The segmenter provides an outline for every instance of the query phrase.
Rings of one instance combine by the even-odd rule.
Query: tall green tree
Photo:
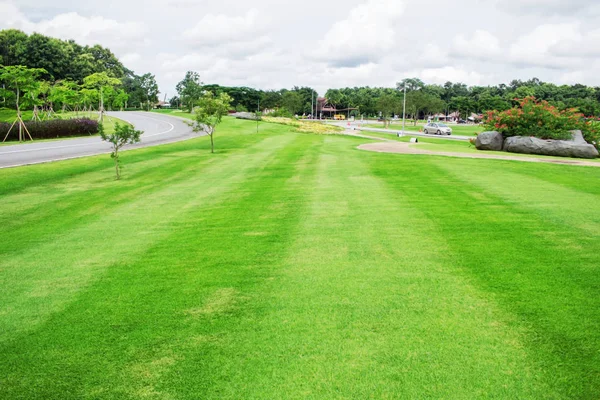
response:
[[[303,104],[302,98],[300,94],[294,91],[286,91],[282,96],[281,103],[284,108],[288,111],[293,114],[297,114],[302,110]]]
[[[158,103],[158,95],[159,91],[157,82],[156,81],[155,76],[149,73],[146,73],[140,77],[140,85],[144,93],[145,98],[146,102],[146,108],[148,112],[152,108],[152,104]]]
[[[39,87],[38,77],[47,71],[37,68],[29,68],[20,65],[18,66],[8,66],[0,67],[0,80],[3,84],[5,89],[14,93],[15,104],[17,113],[17,117],[13,126],[18,123],[19,137],[19,142],[24,139],[23,131],[27,131],[21,116],[21,105],[29,100],[26,96],[29,92],[33,92],[37,91]],[[11,132],[9,131],[6,136]],[[32,139],[30,135],[28,136]]]
[[[189,112],[192,112],[194,107],[195,102],[199,100],[202,95],[203,90],[202,86],[202,82],[200,80],[200,75],[196,72],[192,71],[188,71],[185,76],[184,79],[177,84],[176,89],[183,104],[188,108]]]
[[[121,81],[119,79],[109,76],[105,71],[100,73],[96,73],[84,78],[84,85],[86,88],[99,90],[100,98],[99,106],[100,120],[101,125],[104,120],[104,92],[106,87],[113,88],[120,85]]]
[[[390,122],[390,118],[401,106],[401,100],[399,96],[390,93],[386,93],[381,96],[377,101],[377,106],[380,112],[381,112],[381,116],[384,122],[384,126],[387,128]]]

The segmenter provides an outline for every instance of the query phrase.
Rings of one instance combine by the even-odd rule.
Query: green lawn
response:
[[[190,119],[194,119],[194,114],[180,110],[172,109],[156,109],[151,111],[153,112],[168,115],[184,118]]]
[[[122,153],[124,180],[114,181],[112,160],[106,155],[55,163],[0,170],[2,242],[0,257],[0,399],[264,399],[403,398],[596,399],[600,390],[600,168],[373,153],[355,149],[367,139],[340,136],[289,133],[287,126],[262,123],[259,135],[254,122],[227,118],[215,135],[217,154],[211,155],[207,138]]]

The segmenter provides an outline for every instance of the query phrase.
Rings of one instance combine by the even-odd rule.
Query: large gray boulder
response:
[[[527,154],[532,154],[553,156],[583,158],[591,159],[599,156],[598,150],[592,145],[585,142],[580,131],[573,131],[573,140],[545,140],[532,137],[522,137],[520,136],[510,137],[505,140],[503,149],[508,152]]]
[[[235,117],[238,119],[252,120],[256,121],[257,117],[255,113],[245,112],[238,112],[231,115]]]
[[[479,150],[502,151],[503,147],[504,139],[501,133],[494,131],[490,131],[488,132],[483,132],[478,135],[476,141],[476,148]]]

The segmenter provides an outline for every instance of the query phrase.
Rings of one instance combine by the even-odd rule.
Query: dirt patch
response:
[[[486,154],[473,154],[454,152],[438,152],[421,149],[410,143],[391,141],[371,143],[359,145],[357,149],[384,153],[408,154],[425,155],[432,155],[463,158],[486,159],[492,159],[540,163],[563,164],[578,166],[585,166],[600,167],[600,163],[591,161],[565,160],[548,159],[533,157],[523,157],[506,155],[506,156]]]
[[[230,288],[217,289],[210,297],[209,295],[202,307],[188,310],[185,312],[188,314],[195,317],[203,315],[219,314],[224,313],[232,309],[236,300],[238,294],[237,290]]]

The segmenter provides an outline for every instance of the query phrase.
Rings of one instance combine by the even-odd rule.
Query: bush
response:
[[[277,109],[269,114],[270,117],[279,118],[293,118],[293,117],[292,113],[287,110],[288,109],[282,107],[282,108]]]
[[[45,121],[29,121],[24,123],[26,127],[33,139],[49,139],[63,137],[67,137],[89,135],[97,134],[99,131],[98,121],[93,120],[86,118],[77,118],[73,119],[56,119]],[[0,123],[0,141],[4,138],[13,123]],[[8,136],[7,140],[18,140],[18,126],[15,125]],[[25,132],[23,132],[26,138],[29,138]]]
[[[518,106],[503,112],[489,111],[484,117],[484,124],[487,130],[495,130],[502,133],[504,137],[517,136],[531,136],[543,139],[553,139],[558,140],[571,139],[571,130],[581,130],[586,140],[598,147],[600,127],[593,120],[586,120],[583,115],[574,108],[570,108],[562,111],[545,101],[538,101],[533,97],[527,97],[523,99],[514,99],[520,102]]]

